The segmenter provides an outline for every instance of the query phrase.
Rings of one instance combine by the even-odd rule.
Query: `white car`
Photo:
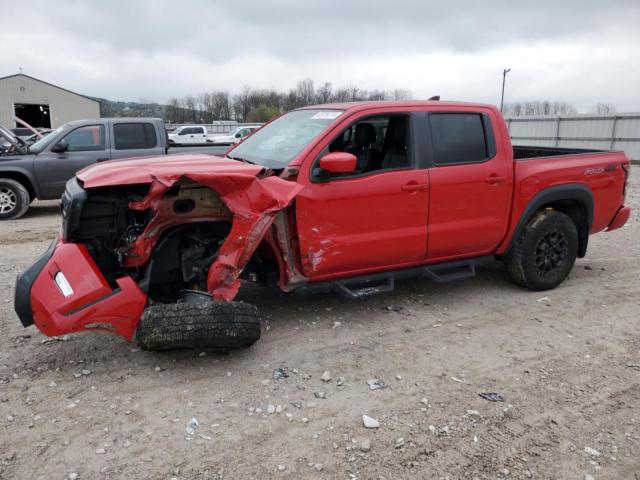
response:
[[[221,145],[230,145],[239,143],[247,136],[261,126],[257,125],[255,126],[245,126],[239,127],[232,131],[227,135],[214,135],[209,138],[208,142]]]
[[[178,145],[201,144],[207,143],[208,135],[206,127],[199,125],[187,125],[179,127],[172,132],[168,134],[169,141],[170,145]]]

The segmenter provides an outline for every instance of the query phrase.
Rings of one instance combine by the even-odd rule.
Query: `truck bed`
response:
[[[513,149],[514,160],[518,160],[549,157],[552,156],[557,156],[572,155],[590,153],[603,153],[607,150],[584,149],[552,147],[532,146],[515,146],[514,144]]]

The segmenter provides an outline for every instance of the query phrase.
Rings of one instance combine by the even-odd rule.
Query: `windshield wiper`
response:
[[[227,154],[225,154],[225,157],[231,159],[238,161],[239,161],[250,164],[254,164],[254,162],[252,162],[244,158],[237,156],[231,156]]]

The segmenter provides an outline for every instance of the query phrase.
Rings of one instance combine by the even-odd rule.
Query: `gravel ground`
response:
[[[45,249],[58,230],[57,202],[37,202],[23,220],[2,222],[0,272],[0,479],[140,479],[263,479],[334,478],[349,479],[458,478],[640,479],[640,276],[639,215],[640,167],[633,167],[628,203],[635,209],[630,223],[621,230],[592,236],[587,257],[578,261],[568,280],[557,289],[541,294],[523,290],[511,284],[499,263],[481,269],[474,279],[439,285],[423,280],[403,281],[393,293],[353,302],[333,295],[302,297],[262,291],[245,292],[242,297],[259,305],[265,317],[262,339],[252,348],[227,354],[212,352],[146,353],[112,335],[93,332],[49,340],[34,328],[22,329],[12,308],[15,275]],[[480,392],[500,392],[505,402],[490,402],[478,396]],[[387,387],[370,391],[366,381],[381,378]],[[364,428],[363,413],[379,421],[379,428]],[[192,417],[200,423],[192,436],[184,430]],[[276,368],[283,368],[289,377],[273,379]]]

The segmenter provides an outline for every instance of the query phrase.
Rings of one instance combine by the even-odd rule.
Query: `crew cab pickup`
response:
[[[257,307],[234,301],[243,280],[303,293],[332,291],[354,299],[394,288],[396,278],[420,275],[439,282],[470,277],[481,262],[497,259],[504,262],[513,281],[531,290],[547,290],[559,285],[572,269],[576,257],[586,256],[589,234],[622,228],[631,213],[624,200],[630,165],[625,153],[537,147],[513,147],[500,111],[490,105],[432,101],[334,104],[300,108],[275,119],[221,157],[188,155],[166,161],[153,158],[104,163],[83,170],[68,182],[62,204],[62,232],[46,253],[17,278],[15,308],[24,326],[34,324],[47,336],[94,329],[110,330],[149,349],[210,346],[225,347],[249,346],[261,336]]]
[[[206,127],[201,125],[187,125],[176,128],[175,130],[168,134],[169,144],[172,145],[201,145],[207,143],[210,137]]]
[[[0,137],[4,137],[13,147],[0,155],[0,220],[19,218],[27,212],[30,203],[35,199],[58,199],[64,191],[66,182],[79,170],[92,164],[109,160],[143,156],[167,154],[168,143],[166,131],[162,119],[146,118],[104,118],[98,119],[72,121],[64,125],[29,146],[21,141],[5,128],[0,127]]]

